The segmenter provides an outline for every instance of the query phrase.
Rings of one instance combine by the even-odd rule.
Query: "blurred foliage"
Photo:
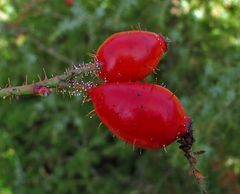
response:
[[[43,67],[49,75],[62,73],[69,64],[92,60],[88,53],[93,53],[108,36],[115,32],[139,28],[161,33],[168,37],[171,41],[168,52],[159,66],[160,70],[157,75],[150,76],[149,81],[153,82],[164,83],[180,97],[189,114],[193,118],[196,138],[195,149],[203,149],[208,152],[204,155],[199,157],[199,166],[206,176],[209,193],[214,194],[233,194],[240,193],[240,163],[239,142],[240,132],[239,128],[240,110],[240,37],[239,33],[240,0],[214,0],[210,1],[194,0],[80,0],[75,0],[73,6],[67,6],[64,1],[30,0],[0,0],[0,84],[3,88],[10,76],[13,85],[23,84],[26,74],[29,81],[37,79],[37,75],[42,73]],[[82,97],[72,97],[57,95],[53,95],[47,98],[25,97],[18,100],[8,101],[0,100],[0,194],[37,194],[48,193],[67,194],[72,193],[93,194],[147,194],[172,193],[176,194],[199,193],[198,187],[188,173],[188,164],[178,147],[176,143],[167,147],[167,153],[162,150],[157,151],[133,150],[131,146],[127,145],[113,137],[104,126],[97,128],[100,122],[96,117],[90,119],[85,115],[94,107],[89,103],[82,105]]]

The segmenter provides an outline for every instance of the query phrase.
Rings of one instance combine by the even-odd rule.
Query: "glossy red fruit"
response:
[[[184,109],[177,97],[171,92],[165,88],[158,85],[133,82],[127,83],[109,83],[93,88],[89,91],[91,99],[98,115],[104,124],[118,137],[124,141],[138,147],[155,149],[163,147],[171,143],[177,139],[175,138],[182,137],[188,131],[186,126],[189,122],[189,118],[186,114]]]
[[[96,54],[96,59],[101,65],[100,77],[108,82],[121,82],[141,80],[145,78],[155,69],[160,60],[162,56],[167,50],[167,44],[165,39],[162,35],[151,32],[145,31],[127,31],[114,34],[107,39],[99,48]]]

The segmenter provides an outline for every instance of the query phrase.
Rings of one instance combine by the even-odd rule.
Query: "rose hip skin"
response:
[[[114,34],[107,39],[99,48],[96,54],[96,59],[101,65],[100,77],[108,82],[121,82],[141,80],[147,77],[156,67],[160,60],[162,56],[167,50],[167,45],[165,40],[163,36],[152,32],[144,31],[127,31]]]
[[[109,83],[91,89],[89,93],[92,101],[96,110],[97,114],[105,125],[109,128],[111,132],[124,141],[138,147],[145,148],[154,149],[163,147],[171,143],[176,140],[176,138],[183,136],[187,131],[187,125],[189,121],[189,117],[186,115],[185,111],[177,97],[171,92],[165,88],[158,85],[151,84],[135,83]]]

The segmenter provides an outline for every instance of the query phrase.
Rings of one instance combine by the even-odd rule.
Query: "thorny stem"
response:
[[[205,152],[206,151],[201,150],[199,151],[193,152],[192,147],[195,140],[193,136],[192,122],[190,118],[187,128],[188,130],[188,131],[184,136],[180,138],[177,142],[181,144],[179,147],[184,153],[184,154],[188,161],[189,162],[192,173],[194,176],[203,194],[208,194],[208,193],[205,186],[204,177],[200,171],[196,168],[197,160],[194,155],[199,155]]]
[[[50,94],[50,89],[62,90],[66,90],[72,87],[72,83],[73,84],[75,79],[79,77],[83,76],[89,73],[93,74],[97,72],[99,69],[99,65],[96,63],[86,63],[88,64],[84,64],[74,65],[69,69],[65,71],[62,75],[58,75],[51,78],[48,78],[44,70],[45,75],[44,79],[34,83],[30,84],[25,83],[24,85],[18,86],[11,86],[10,80],[7,87],[5,88],[0,89],[0,98],[4,98],[2,99],[17,97],[26,95],[45,96]],[[84,82],[79,82],[76,84],[80,87],[84,87],[80,84]]]

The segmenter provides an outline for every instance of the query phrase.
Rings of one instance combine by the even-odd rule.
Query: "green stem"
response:
[[[45,79],[35,83],[22,85],[20,86],[12,86],[11,87],[10,82],[8,87],[0,89],[0,98],[6,99],[7,98],[23,96],[28,95],[41,96],[45,96],[44,91],[48,92],[45,94],[49,95],[51,91],[47,89],[68,89],[71,84],[70,80],[71,81],[76,79],[82,75],[85,75],[89,73],[91,74],[96,73],[99,69],[99,67],[97,63],[89,63],[87,64],[82,64],[75,66],[74,66],[65,72],[64,74],[55,76],[51,78],[47,78],[45,74]]]

